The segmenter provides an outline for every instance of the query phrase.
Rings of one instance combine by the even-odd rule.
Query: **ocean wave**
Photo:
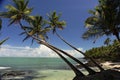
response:
[[[8,69],[12,67],[10,67],[0,67],[0,69]]]

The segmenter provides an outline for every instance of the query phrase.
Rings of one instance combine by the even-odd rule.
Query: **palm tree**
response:
[[[85,26],[89,29],[83,34],[83,38],[85,39],[94,38],[96,42],[96,39],[103,36],[104,35],[110,36],[112,35],[116,36],[116,37],[120,43],[120,38],[119,34],[120,30],[120,25],[119,27],[120,23],[120,0],[99,0],[99,4],[100,5],[96,6],[95,10],[90,10],[90,14],[91,12],[92,16],[88,17],[85,22]]]
[[[75,50],[82,54],[87,58],[91,60],[101,71],[104,70],[104,69],[91,58],[88,56],[83,52],[79,50],[75,47],[69,43],[58,34],[56,30],[57,28],[62,30],[63,28],[64,30],[65,22],[66,21],[60,21],[60,16],[62,15],[58,14],[58,16],[55,11],[54,12],[49,15],[48,14],[49,20],[50,21],[47,21],[49,25],[49,26],[51,29],[52,31],[53,29],[53,34],[55,34],[64,42],[69,46]]]
[[[10,5],[8,5],[5,7],[9,10],[6,12],[0,12],[0,18],[8,18],[10,19],[10,21],[9,25],[11,25],[11,24],[19,22],[21,19],[30,20],[28,19],[33,17],[31,16],[27,16],[31,13],[32,9],[33,8],[28,8],[27,6],[29,1],[27,0],[13,0],[13,1],[15,5],[14,6]],[[5,42],[5,41],[9,39],[7,38],[5,39],[0,42],[1,44]],[[2,20],[0,19],[0,29],[2,27],[1,24],[2,24]]]
[[[27,0],[13,0],[14,6],[12,5],[7,5],[6,8],[7,9],[9,10],[6,12],[2,12],[0,13],[0,17],[5,18],[9,18],[10,20],[9,26],[10,25],[14,23],[18,23],[21,19],[29,20],[29,18],[33,17],[31,16],[27,16],[30,15],[31,12],[33,8],[28,8],[27,6],[29,1]]]

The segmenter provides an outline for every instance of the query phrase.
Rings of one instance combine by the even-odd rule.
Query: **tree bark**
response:
[[[77,48],[70,44],[65,40],[56,32],[56,35],[64,42],[72,48],[74,49],[85,56],[87,58],[91,60],[100,70],[101,71],[105,70],[97,63],[93,60],[94,59],[88,56],[83,52],[77,49]]]

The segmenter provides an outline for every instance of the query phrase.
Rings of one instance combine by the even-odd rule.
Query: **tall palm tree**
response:
[[[88,17],[85,22],[85,26],[89,29],[83,34],[83,38],[85,39],[94,38],[96,42],[96,39],[103,36],[104,35],[110,36],[112,35],[116,36],[116,37],[120,43],[120,34],[119,36],[120,30],[120,0],[99,0],[99,5],[95,7],[95,10],[90,10],[90,14],[91,12],[92,16]]]
[[[104,69],[91,58],[88,56],[83,52],[79,50],[74,46],[69,43],[64,39],[62,38],[64,37],[62,37],[58,34],[56,30],[57,28],[60,29],[64,29],[65,23],[65,21],[60,21],[60,16],[62,15],[58,14],[57,16],[57,14],[55,11],[49,15],[48,13],[49,22],[48,20],[49,27],[53,30],[53,34],[55,34],[64,42],[69,46],[75,50],[82,54],[87,58],[91,60],[101,71],[104,70]]]

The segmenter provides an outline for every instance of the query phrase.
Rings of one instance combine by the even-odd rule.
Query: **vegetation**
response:
[[[94,39],[94,43],[99,37],[102,37],[104,35],[110,36],[112,35],[116,37],[119,42],[120,42],[120,34],[119,36],[120,30],[120,0],[99,0],[99,5],[94,8],[96,9],[88,11],[92,14],[92,15],[86,19],[85,24],[85,26],[89,29],[83,34],[83,38],[86,39],[92,38]]]
[[[49,15],[48,16],[48,20],[45,19],[41,16],[40,15],[36,16],[32,16],[31,13],[33,9],[34,8],[29,8],[28,5],[29,1],[27,0],[12,0],[14,4],[15,5],[8,5],[6,6],[7,10],[6,12],[0,12],[0,18],[5,18],[9,19],[9,23],[8,25],[10,26],[15,23],[15,24],[19,24],[19,27],[24,31],[20,34],[22,35],[26,35],[26,37],[22,40],[24,41],[30,38],[32,39],[32,44],[35,40],[38,44],[40,44],[44,45],[52,50],[58,54],[60,58],[61,58],[69,65],[76,75],[77,76],[73,79],[75,80],[79,80],[78,78],[86,76],[69,61],[61,54],[63,54],[69,57],[81,65],[88,71],[89,75],[93,75],[97,72],[93,70],[74,57],[68,53],[48,43],[47,40],[48,38],[47,33],[52,30],[54,34],[55,32],[59,38],[61,36],[56,32],[56,28],[63,29],[63,27],[65,24],[65,22],[63,21],[59,21],[60,16],[55,13],[57,12],[54,12]],[[120,30],[119,21],[120,10],[119,6],[120,2],[119,0],[113,1],[115,0],[108,1],[110,0],[101,0],[99,1],[100,5],[96,7],[95,11],[91,11],[92,14],[93,12],[93,16],[87,19],[86,22],[86,26],[89,26],[88,31],[83,34],[83,38],[86,39],[87,39],[94,36],[98,38],[99,36],[103,36],[104,34],[108,35],[112,34],[116,36],[118,40],[118,41],[114,41],[114,42],[112,45],[108,45],[108,44],[110,40],[108,39],[104,42],[109,46],[101,47],[102,49],[92,48],[94,49],[90,51],[86,51],[85,57],[86,55],[91,56],[86,58],[94,57],[92,58],[99,58],[101,56],[101,52],[102,54],[103,59],[104,57],[103,55],[107,56],[114,52],[117,54],[118,54],[119,50],[120,50],[120,46],[118,43],[119,40],[120,42],[119,34]],[[72,47],[70,44],[63,39],[61,38],[62,40],[70,46]],[[93,53],[92,56],[88,53]],[[2,19],[0,22],[0,27],[1,25]],[[104,71],[105,70],[101,68],[101,70],[102,70]],[[111,2],[113,3],[114,1],[114,4],[111,4]],[[97,57],[96,56],[96,55],[100,55]],[[102,52],[103,50],[104,48],[104,52]],[[112,18],[110,17],[113,16]],[[96,14],[97,12],[97,16]],[[117,57],[119,56],[115,56]],[[97,67],[99,67],[98,65]],[[110,4],[112,5],[109,5]],[[25,24],[26,23],[28,24]],[[113,46],[115,47],[112,47]],[[83,55],[83,52],[82,53]]]
[[[119,58],[120,60],[120,45],[118,41],[116,40],[114,40],[113,43],[106,46],[99,47],[97,48],[93,48],[89,50],[86,51],[85,54],[95,59],[97,59],[101,61],[120,61]]]

